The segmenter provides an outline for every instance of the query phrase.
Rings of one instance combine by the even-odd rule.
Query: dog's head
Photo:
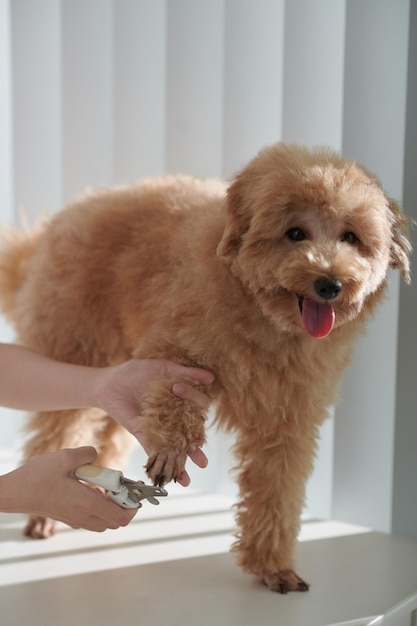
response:
[[[281,143],[262,150],[234,180],[228,189],[226,225],[217,253],[257,300],[266,314],[276,320],[280,327],[289,331],[306,331],[314,337],[325,337],[336,326],[355,318],[364,307],[372,302],[385,285],[388,268],[400,269],[407,283],[410,279],[408,255],[411,249],[407,236],[407,219],[396,204],[386,197],[377,179],[356,163],[344,160],[329,150],[322,148],[310,151],[303,147]]]

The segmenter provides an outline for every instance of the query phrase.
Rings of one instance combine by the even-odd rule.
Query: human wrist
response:
[[[108,385],[108,378],[107,373],[108,367],[104,368],[89,368],[88,384],[86,386],[85,393],[86,399],[88,403],[87,406],[93,407],[105,410],[105,402],[106,392]]]
[[[16,476],[18,469],[8,473],[9,474],[0,475],[0,511],[6,513],[18,513],[25,512],[19,509],[20,490],[15,487],[19,477]]]

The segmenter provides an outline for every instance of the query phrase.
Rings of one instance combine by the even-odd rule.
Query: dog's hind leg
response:
[[[127,459],[132,448],[135,444],[135,439],[128,431],[117,423],[109,416],[105,415],[103,418],[103,427],[99,430],[94,432],[95,441],[94,446],[98,452],[98,456],[95,464],[104,467],[108,467],[114,469],[121,470],[125,467]]]

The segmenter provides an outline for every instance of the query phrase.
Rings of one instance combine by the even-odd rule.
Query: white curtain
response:
[[[204,176],[229,176],[256,153],[262,145],[281,139],[308,144],[327,144],[360,161],[377,173],[391,196],[403,199],[404,177],[413,155],[405,140],[415,127],[414,116],[406,113],[416,81],[407,63],[414,50],[409,28],[415,29],[415,7],[407,0],[151,0],[0,0],[0,201],[2,222],[15,221],[21,206],[32,220],[44,210],[55,211],[87,187],[127,182],[148,175],[179,171]],[[416,384],[405,384],[396,374],[416,367],[416,289],[403,293],[398,276],[391,277],[390,295],[358,346],[343,385],[340,405],[334,410],[336,417],[325,424],[317,467],[308,487],[308,508],[315,515],[332,516],[386,530],[417,532],[417,497],[414,485],[417,473]],[[231,482],[225,479],[228,439],[212,435],[209,447],[212,469],[196,474],[195,485],[209,489],[230,490]],[[17,435],[8,428],[4,444]],[[407,297],[407,316],[400,306]]]

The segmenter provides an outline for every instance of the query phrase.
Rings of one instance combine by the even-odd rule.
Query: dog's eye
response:
[[[346,231],[342,236],[341,241],[346,242],[350,244],[355,244],[359,241],[357,237],[353,232],[349,231]]]
[[[289,239],[293,241],[302,241],[306,239],[307,237],[306,233],[300,228],[296,227],[288,230],[286,234]]]

